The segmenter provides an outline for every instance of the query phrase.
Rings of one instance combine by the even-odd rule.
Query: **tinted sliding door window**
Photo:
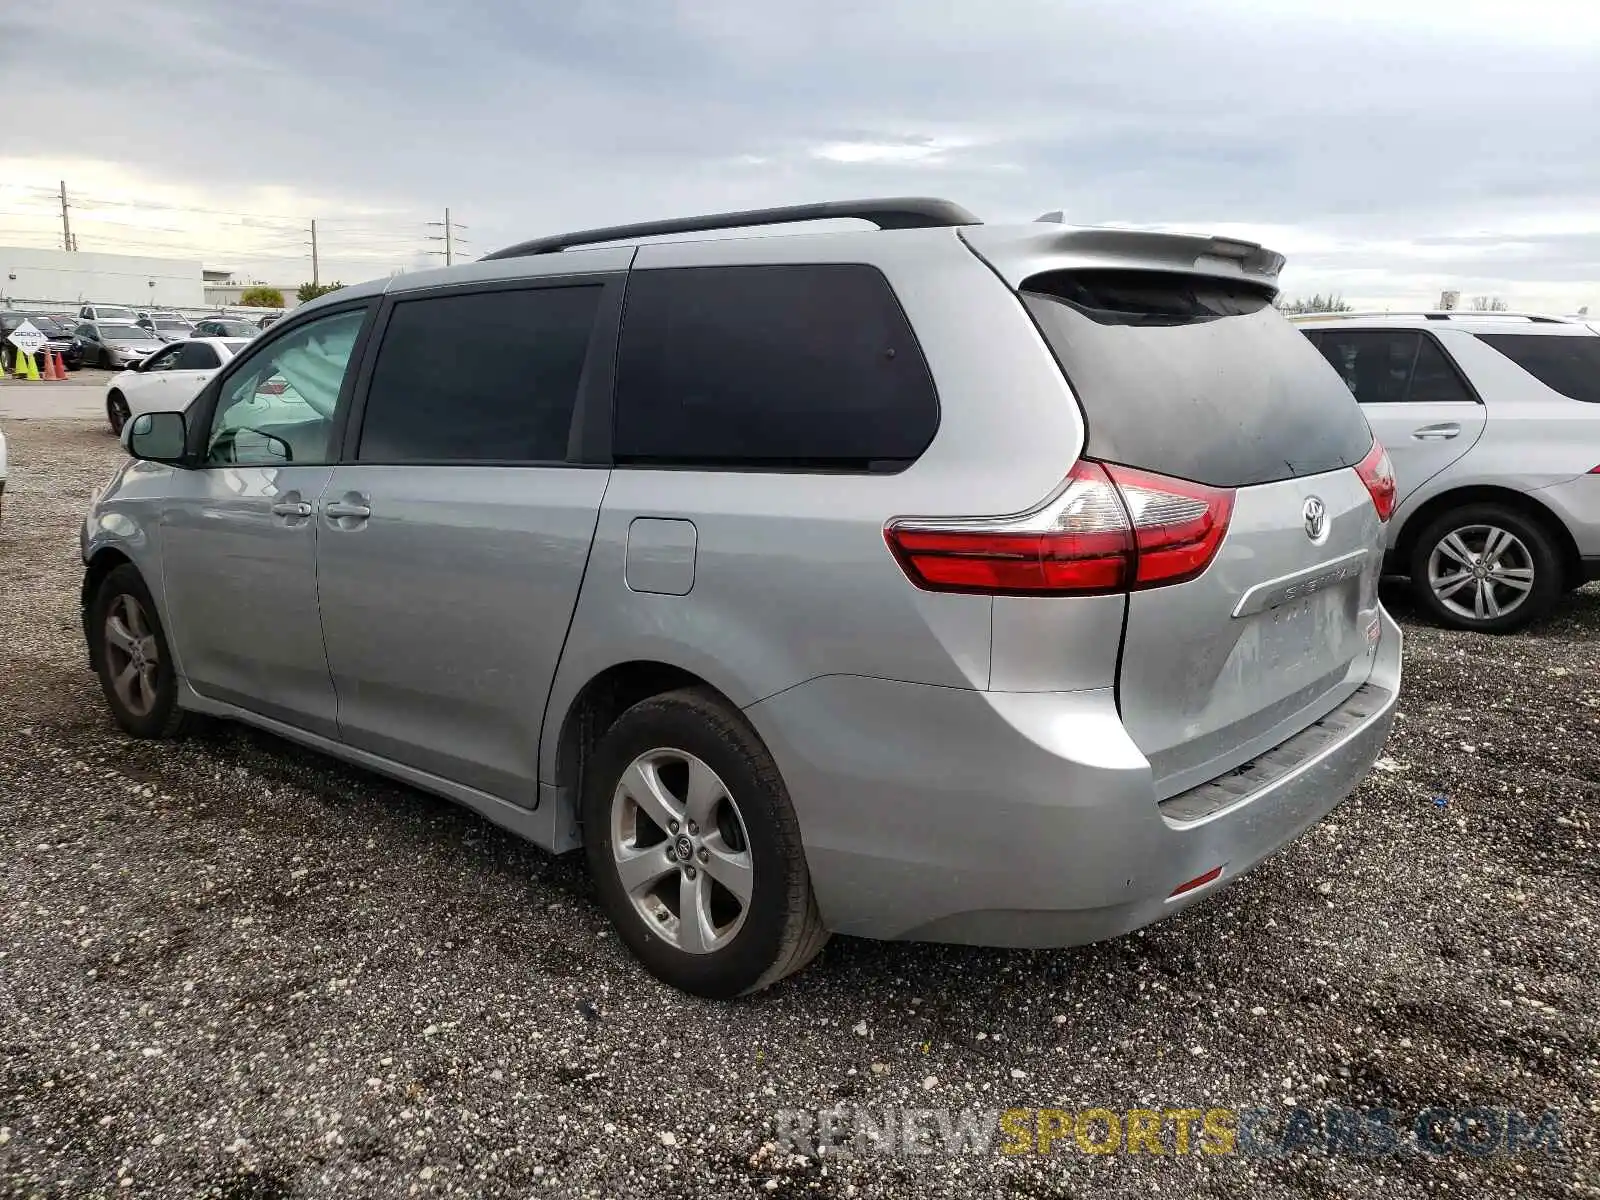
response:
[[[368,394],[356,460],[369,463],[446,462],[565,462],[568,458],[569,433],[602,288],[599,284],[479,292],[397,301],[384,333]]]
[[[657,268],[633,272],[629,278],[617,368],[614,451],[617,463],[753,469],[898,470],[925,451],[938,426],[938,403],[931,375],[909,324],[884,276],[873,267],[848,264]]]

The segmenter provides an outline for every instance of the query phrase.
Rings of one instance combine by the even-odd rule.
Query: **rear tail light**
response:
[[[1381,521],[1386,522],[1391,518],[1396,506],[1396,482],[1391,462],[1384,447],[1375,437],[1373,444],[1367,455],[1356,467],[1358,474],[1368,490]]]
[[[1233,491],[1208,487],[1119,466],[1084,460],[1074,466],[1061,493],[1040,511],[1018,518],[892,522],[885,530],[886,539],[911,581],[925,590],[1020,595],[1092,595],[1172,584],[1197,577],[1210,564],[1227,530],[1233,504]]]

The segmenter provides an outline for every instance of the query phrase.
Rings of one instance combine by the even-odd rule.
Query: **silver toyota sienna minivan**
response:
[[[85,634],[111,713],[135,737],[172,736],[193,713],[236,719],[451,798],[554,853],[584,848],[601,901],[625,943],[663,981],[717,998],[762,988],[807,963],[830,934],[1039,948],[1112,937],[1175,913],[1237,877],[1325,815],[1366,774],[1389,730],[1400,680],[1401,636],[1376,594],[1395,486],[1387,458],[1337,374],[1272,307],[1281,257],[1248,241],[1062,226],[989,227],[950,202],[903,199],[815,205],[594,230],[522,243],[471,264],[348,287],[291,312],[233,359],[184,411],[140,414],[122,435],[133,457],[94,500],[83,528]],[[804,223],[842,217],[864,227],[824,233]],[[794,227],[778,236],[734,236],[757,225]]]

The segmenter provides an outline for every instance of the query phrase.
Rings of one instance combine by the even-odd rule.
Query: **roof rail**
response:
[[[1388,317],[1414,318],[1420,317],[1433,321],[1447,321],[1459,319],[1514,319],[1537,323],[1567,324],[1581,323],[1581,319],[1537,313],[1481,310],[1381,310],[1297,313],[1289,316],[1290,320],[1370,319]]]
[[[581,246],[653,236],[848,218],[864,219],[883,229],[934,228],[981,224],[977,217],[953,202],[931,198],[906,197],[828,202],[689,217],[598,228],[532,239],[488,254],[482,262],[556,252]]]

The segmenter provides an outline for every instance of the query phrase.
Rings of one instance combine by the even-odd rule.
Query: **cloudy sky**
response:
[[[9,5],[0,58],[7,136],[0,143],[0,244],[59,245],[59,214],[46,193],[67,180],[81,248],[177,253],[291,285],[310,276],[303,226],[317,217],[325,276],[349,280],[422,265],[447,204],[475,255],[538,233],[659,216],[824,199],[903,194],[948,196],[990,221],[1025,220],[1059,207],[1071,220],[1248,235],[1287,253],[1286,292],[1337,291],[1362,305],[1431,304],[1443,287],[1503,296],[1516,308],[1600,311],[1600,4],[1592,0],[815,0],[527,0],[450,6],[421,0],[271,0],[267,4],[78,0],[71,5]]]

